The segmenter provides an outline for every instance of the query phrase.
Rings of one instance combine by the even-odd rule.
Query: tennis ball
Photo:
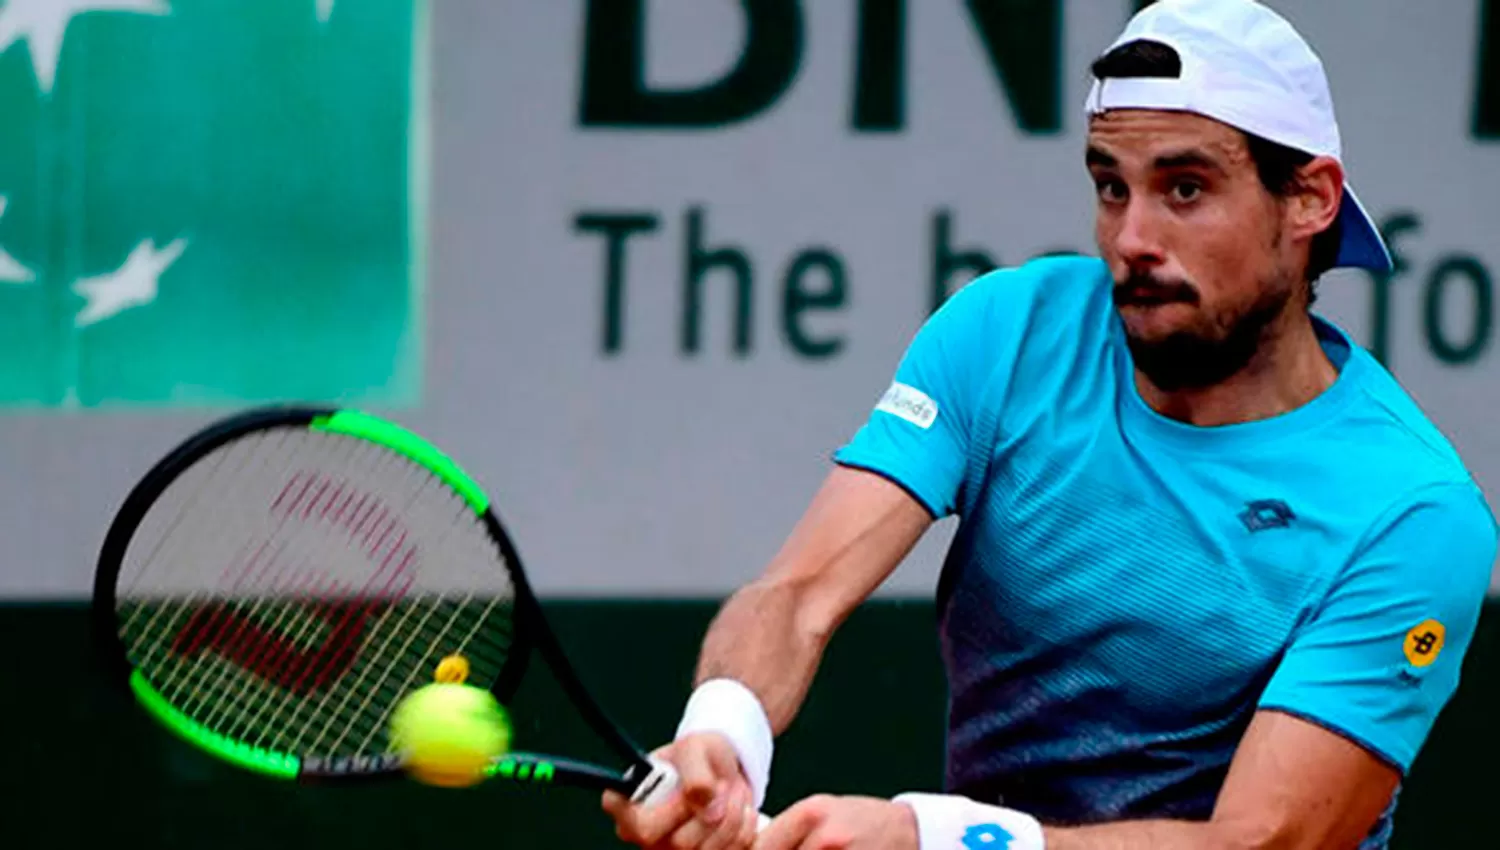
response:
[[[435,671],[435,681],[442,683],[461,683],[465,681],[469,672],[469,663],[465,657],[455,654],[442,658]]]
[[[503,708],[488,690],[459,683],[434,683],[416,689],[399,702],[392,714],[390,726],[391,747],[402,755],[404,768],[414,779],[428,784],[451,788],[471,786],[484,780],[491,760],[507,752],[510,744],[510,724]]]

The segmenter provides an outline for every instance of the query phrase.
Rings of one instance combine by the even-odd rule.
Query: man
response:
[[[1141,11],[1093,69],[1086,163],[1097,192],[1096,235],[1101,258],[1051,258],[987,275],[958,291],[916,335],[891,385],[763,576],[734,594],[711,626],[678,738],[658,753],[681,772],[683,793],[651,809],[604,797],[621,836],[644,847],[1091,850],[1135,848],[1385,848],[1398,786],[1456,685],[1496,557],[1496,521],[1458,456],[1391,377],[1341,330],[1310,312],[1314,282],[1328,267],[1390,268],[1379,234],[1345,182],[1333,109],[1320,61],[1286,21],[1252,0],[1164,0]],[[944,659],[951,684],[946,794],[903,794],[892,800],[817,796],[792,806],[756,837],[753,814],[763,804],[774,736],[794,718],[833,630],[899,563],[934,519],[953,513],[962,520],[938,588]]]

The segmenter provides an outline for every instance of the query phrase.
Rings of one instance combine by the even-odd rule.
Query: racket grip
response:
[[[647,807],[666,801],[680,785],[680,777],[674,766],[662,760],[651,758],[649,762],[653,770],[639,785],[631,801]],[[762,831],[770,824],[771,818],[764,813],[757,812],[757,832]]]

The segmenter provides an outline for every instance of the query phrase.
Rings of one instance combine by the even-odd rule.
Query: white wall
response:
[[[1065,2],[1062,134],[1022,135],[960,1],[914,0],[907,5],[907,127],[898,134],[854,134],[848,127],[854,0],[805,1],[805,51],[794,86],[755,120],[708,130],[645,131],[577,126],[583,2],[444,0],[432,3],[432,173],[425,401],[397,415],[450,450],[492,491],[543,593],[693,595],[723,593],[756,572],[779,544],[827,468],[827,455],[858,426],[929,304],[932,218],[942,208],[952,212],[958,247],[984,247],[1006,264],[1054,247],[1089,250],[1091,193],[1081,162],[1086,65],[1124,23],[1128,4],[1111,0]],[[1494,500],[1500,500],[1500,357],[1493,341],[1467,366],[1446,365],[1424,343],[1423,311],[1430,272],[1446,254],[1469,254],[1500,275],[1500,141],[1477,142],[1469,132],[1477,61],[1476,0],[1286,0],[1278,4],[1312,40],[1328,64],[1353,182],[1377,218],[1415,211],[1423,225],[1398,243],[1412,269],[1393,285],[1390,351],[1394,371],[1458,446]],[[83,595],[109,513],[138,474],[206,415],[133,413],[0,417],[0,591],[8,595]],[[728,0],[650,1],[648,79],[654,86],[692,86],[729,68],[743,37],[739,5]],[[753,350],[741,359],[730,351],[730,278],[720,271],[707,278],[703,349],[691,358],[678,349],[687,209],[703,208],[708,244],[740,247],[754,265]],[[792,255],[814,244],[834,249],[847,270],[847,306],[806,320],[809,334],[844,338],[840,353],[819,361],[795,355],[781,334],[781,278]],[[604,243],[572,227],[585,211],[654,213],[659,229],[628,244],[623,347],[611,358],[601,354]],[[1366,276],[1346,273],[1324,282],[1322,310],[1369,344],[1372,284]],[[925,594],[931,586],[945,533],[926,542],[886,590]],[[1462,341],[1475,310],[1461,281],[1450,284],[1444,321],[1449,337]]]

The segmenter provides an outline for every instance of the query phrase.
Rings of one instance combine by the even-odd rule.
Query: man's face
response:
[[[1290,306],[1302,306],[1304,251],[1300,259],[1286,237],[1286,205],[1263,186],[1243,134],[1227,125],[1189,113],[1124,109],[1093,118],[1090,125],[1086,162],[1097,189],[1096,239],[1115,281],[1114,296],[1137,367],[1162,391],[1210,386],[1245,368],[1266,332]]]

